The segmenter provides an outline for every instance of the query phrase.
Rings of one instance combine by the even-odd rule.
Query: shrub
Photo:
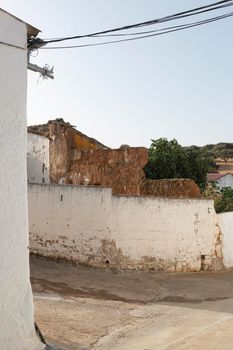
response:
[[[227,187],[221,189],[221,196],[216,198],[215,199],[214,203],[216,212],[219,213],[233,211],[233,188],[229,187]]]

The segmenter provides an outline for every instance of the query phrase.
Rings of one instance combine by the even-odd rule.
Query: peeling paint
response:
[[[63,202],[56,200],[61,191],[61,185],[33,185],[29,186],[30,247],[32,252],[57,259],[66,259],[78,263],[104,268],[170,272],[183,271],[217,270],[223,267],[222,258],[222,235],[217,222],[217,216],[214,211],[213,201],[196,199],[170,199],[153,197],[113,196],[109,189],[103,188],[62,185]]]
[[[215,229],[214,244],[214,249],[212,259],[212,269],[215,270],[220,270],[224,268],[223,258],[223,254],[222,247],[223,249],[222,238],[222,234],[221,229],[218,222],[216,217]]]

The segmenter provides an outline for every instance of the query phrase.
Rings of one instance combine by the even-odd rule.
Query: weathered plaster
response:
[[[0,43],[0,55],[1,59],[0,72],[1,81],[0,108],[0,165],[0,178],[1,198],[0,221],[0,309],[1,316],[0,327],[0,350],[28,350],[41,349],[42,347],[35,333],[34,326],[33,305],[31,287],[29,277],[29,269],[27,199],[26,164],[26,95],[27,73],[27,54],[26,50],[6,45]],[[1,25],[0,40],[9,44],[26,47],[26,25],[0,10],[0,21]]]
[[[49,139],[43,136],[31,133],[28,133],[27,138],[28,136],[27,157],[27,174],[28,182],[33,183],[50,183],[49,172]]]
[[[76,152],[83,150],[88,150],[102,148],[107,148],[105,146],[96,140],[87,136],[83,134],[77,130],[71,125],[67,123],[62,119],[57,119],[55,120],[50,120],[47,124],[30,126],[28,127],[28,131],[32,133],[47,137],[50,141],[50,176],[51,182],[58,183],[62,183],[69,169],[71,161],[76,157]]]
[[[107,188],[84,186],[52,185],[42,185],[28,184],[30,234],[30,247],[32,252],[60,259],[67,259],[94,266],[109,267],[120,269],[132,269],[176,271],[197,271],[203,269],[213,269],[213,263],[216,259],[216,214],[214,210],[212,200],[194,199],[174,199],[140,196],[112,196],[111,190]]]
[[[145,174],[143,170],[148,161],[148,152],[146,148],[142,147],[126,147],[128,148],[112,149],[99,149],[79,152],[75,155],[70,165],[69,171],[66,175],[66,184],[85,185],[95,185],[109,187],[111,188],[114,194],[119,194],[140,195],[140,183],[145,178]]]
[[[225,212],[227,213],[218,214],[218,219],[219,225],[221,229],[222,235],[222,246],[223,260],[225,267],[229,268],[233,268],[233,212]]]

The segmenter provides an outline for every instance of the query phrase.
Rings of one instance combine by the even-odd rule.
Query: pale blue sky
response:
[[[233,121],[232,117],[233,105],[233,50],[232,46],[233,16],[231,18],[201,27],[158,37],[107,46],[67,50],[41,50],[33,62],[40,65],[54,65],[55,80],[38,81],[38,74],[29,72],[28,83],[28,124],[38,124],[54,118],[61,117],[77,126],[78,130],[98,139],[110,147],[118,147],[122,144],[128,144],[132,146],[149,146],[151,138],[167,137],[177,139],[182,145],[216,143],[222,141],[233,142]],[[84,34],[95,31],[152,19],[212,2],[215,0],[57,0],[1,0],[1,7],[42,30],[40,37],[46,38]]]

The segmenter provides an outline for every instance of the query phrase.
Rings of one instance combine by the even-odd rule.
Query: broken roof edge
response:
[[[43,124],[31,125],[27,127],[27,131],[30,133],[35,133],[33,134],[41,135],[41,131],[37,130],[38,127],[45,127],[49,125],[49,124],[56,123],[69,127],[71,127],[75,133],[86,138],[91,142],[94,144],[99,145],[104,149],[111,149],[111,148],[101,143],[101,142],[94,138],[87,135],[76,129],[76,126],[72,125],[68,122],[66,122],[61,118],[57,118],[53,120],[47,120],[49,121],[45,124]],[[49,135],[42,135],[48,138],[50,138]]]
[[[76,129],[77,128],[73,127],[74,131],[81,136],[86,137],[88,140],[89,138],[89,141],[95,144],[99,144],[101,146],[106,149],[110,149],[111,148],[103,144],[99,141],[92,137],[90,137]]]
[[[1,11],[7,14],[15,19],[20,22],[25,24],[27,29],[27,36],[28,38],[32,37],[36,37],[41,31],[35,27],[24,21],[12,14],[2,8],[0,8],[0,12]]]
[[[110,149],[110,147],[106,146],[96,139],[85,134],[78,130],[76,126],[64,121],[63,118],[56,118],[56,119],[48,121],[48,124],[53,123],[58,123],[62,125],[65,125],[72,128],[74,131],[75,132],[81,136],[83,136],[90,140],[93,143],[98,144],[104,148],[106,149]]]

